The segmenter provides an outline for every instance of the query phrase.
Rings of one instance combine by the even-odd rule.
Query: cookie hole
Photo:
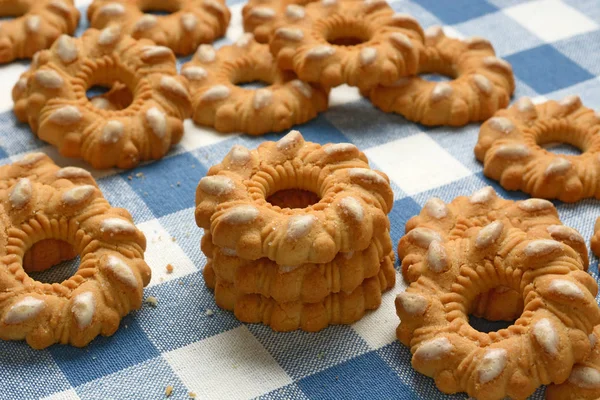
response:
[[[133,95],[127,86],[117,81],[112,87],[106,85],[98,84],[94,85],[87,89],[86,96],[93,106],[100,109],[116,111],[125,109],[129,107],[133,101]]]
[[[472,328],[480,332],[489,333],[509,328],[523,312],[523,299],[520,292],[512,288],[504,286],[499,286],[475,297],[471,303],[471,311],[469,314],[469,323]]]
[[[494,321],[483,318],[480,318],[469,314],[469,323],[471,327],[480,332],[486,333],[495,332],[500,331],[498,330],[506,329],[512,325],[513,325],[516,320],[508,321]]]
[[[79,267],[79,258],[72,245],[64,241],[55,239],[45,239],[33,244],[29,250],[27,250],[23,259],[23,268],[28,275],[33,279],[42,283],[60,283],[72,277],[77,271]]]
[[[328,28],[324,39],[330,44],[336,46],[342,46],[347,47],[359,45],[370,40],[371,36],[370,32],[362,23],[349,21],[335,21]]]
[[[180,10],[179,2],[175,1],[162,1],[150,0],[146,0],[141,2],[140,6],[140,10],[146,14],[158,16],[166,16],[176,12]]]
[[[271,85],[270,83],[260,80],[253,80],[249,81],[246,81],[236,82],[235,85],[244,89],[249,90],[255,90],[263,88],[265,88]]]
[[[297,209],[302,209],[314,205],[320,201],[320,197],[312,191],[300,189],[283,189],[285,190],[280,190],[274,193],[267,198],[267,202],[274,206],[282,208]]]
[[[445,82],[453,80],[454,79],[450,77],[442,74],[434,73],[422,73],[424,74],[419,74],[419,77],[427,81],[434,82]]]
[[[550,143],[546,143],[540,146],[545,149],[545,150],[554,154],[565,155],[580,155],[584,152],[578,147],[570,144],[558,142],[552,142]]]
[[[559,120],[548,125],[537,125],[531,128],[531,133],[536,144],[549,153],[577,156],[583,153],[592,146],[592,139],[594,135],[589,134],[584,130],[574,127],[568,126],[563,120]]]

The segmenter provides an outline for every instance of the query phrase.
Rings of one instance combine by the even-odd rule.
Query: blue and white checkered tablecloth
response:
[[[142,309],[127,316],[115,336],[99,338],[83,349],[57,345],[39,352],[20,342],[0,342],[0,399],[163,399],[167,385],[173,387],[171,399],[188,399],[190,391],[202,399],[240,399],[260,397],[267,399],[440,399],[444,398],[465,399],[466,395],[444,396],[437,390],[431,379],[415,372],[410,365],[411,352],[394,338],[398,322],[393,303],[395,295],[406,287],[399,274],[396,287],[384,296],[381,307],[351,326],[334,326],[317,333],[276,333],[263,326],[243,324],[216,306],[212,293],[204,285],[201,271],[206,261],[199,248],[201,233],[194,223],[194,194],[197,183],[211,165],[219,162],[234,143],[254,148],[263,140],[276,140],[275,133],[258,138],[241,135],[221,135],[187,121],[184,139],[162,160],[127,171],[112,170],[94,172],[106,197],[115,206],[128,208],[149,242],[146,257],[154,275],[144,294],[159,299],[156,307],[145,304]],[[394,10],[414,15],[424,27],[441,24],[451,37],[484,36],[492,42],[499,56],[512,63],[518,83],[514,99],[528,95],[536,101],[559,99],[568,94],[579,94],[586,105],[600,110],[600,2],[592,0],[451,0],[391,1]],[[482,166],[472,155],[478,132],[478,124],[460,128],[428,128],[409,122],[397,115],[383,113],[361,98],[355,88],[339,87],[332,92],[330,109],[314,120],[298,127],[308,140],[319,142],[352,142],[364,150],[374,167],[387,173],[391,179],[396,199],[390,216],[394,243],[402,236],[405,222],[433,195],[446,201],[492,184],[507,199],[524,199],[526,194],[506,191],[482,175]],[[0,68],[0,164],[9,163],[30,151],[45,151],[60,165],[89,166],[79,160],[66,160],[52,147],[35,138],[27,125],[19,124],[12,112],[11,88],[28,63],[14,63]],[[590,238],[595,217],[600,215],[600,201],[586,200],[573,204],[557,204],[562,221]],[[229,0],[233,18],[227,36],[216,45],[233,42],[241,33],[241,1]],[[75,270],[77,263],[68,263],[47,272],[39,279],[57,279]],[[77,1],[83,15],[78,35],[87,25],[83,16],[88,1]],[[598,259],[592,256],[590,272],[597,279]],[[172,274],[165,272],[168,263],[175,267]],[[543,399],[542,388],[532,398]]]

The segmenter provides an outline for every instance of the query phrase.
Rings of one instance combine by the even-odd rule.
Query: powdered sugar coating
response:
[[[18,324],[34,318],[45,308],[46,304],[44,301],[38,298],[30,296],[26,296],[11,306],[6,314],[4,318],[4,323],[9,324]]]

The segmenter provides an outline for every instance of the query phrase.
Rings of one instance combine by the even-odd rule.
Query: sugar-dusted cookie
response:
[[[37,51],[49,48],[56,39],[63,34],[72,35],[77,27],[80,15],[72,0],[2,0],[0,4],[0,16],[17,16],[13,19],[0,23],[0,63],[7,63],[19,58],[31,58]]]
[[[305,142],[299,131],[292,131],[277,142],[263,142],[253,151],[236,145],[219,165],[212,166],[206,177],[200,180],[196,193],[196,221],[198,226],[210,232],[214,244],[248,260],[255,260],[265,257],[285,266],[297,266],[308,263],[330,263],[339,252],[360,251],[366,249],[375,237],[389,229],[388,215],[393,205],[393,195],[387,176],[381,172],[370,169],[365,155],[353,144],[320,144]],[[319,197],[320,201],[304,208],[281,208],[268,202],[269,195],[285,189],[309,190]]]
[[[344,83],[366,89],[379,84],[391,85],[401,77],[413,74],[418,71],[420,49],[423,47],[423,31],[415,19],[405,14],[395,14],[391,7],[384,1],[360,0],[329,0],[306,4],[303,16],[284,24],[277,28],[270,42],[270,48],[282,68],[294,70],[301,80],[320,83],[327,87],[334,87]]]
[[[235,44],[222,47],[216,51],[209,45],[200,46],[193,59],[182,66],[182,73],[189,81],[192,94],[193,118],[197,124],[212,126],[222,132],[243,132],[254,135],[286,130],[297,124],[303,123],[316,117],[318,113],[326,110],[328,102],[328,91],[316,84],[310,85],[297,79],[293,72],[279,70],[271,55],[267,45],[260,44],[253,40],[252,34],[246,33]],[[254,90],[240,87],[235,83],[258,81],[270,83],[267,87]]]
[[[43,153],[33,153],[11,165],[0,167],[0,229],[4,234],[0,236],[0,340],[26,340],[31,347],[39,349],[58,343],[85,346],[98,335],[111,336],[117,329],[122,317],[142,304],[143,287],[149,283],[151,271],[143,259],[146,243],[144,235],[133,225],[131,215],[124,209],[112,208],[102,195],[90,173],[85,170],[73,167],[59,168]],[[60,283],[42,283],[29,277],[27,272],[43,270],[76,254],[80,255],[79,269],[73,276]]]
[[[546,400],[596,400],[600,399],[600,326],[596,326],[593,332],[589,337],[592,344],[592,350],[590,354],[582,363],[576,364],[573,368],[569,377],[564,383],[551,385],[546,389]]]
[[[289,331],[299,329],[311,332],[315,332],[335,324],[350,324],[357,321],[363,317],[366,311],[376,309],[381,305],[381,294],[395,285],[395,271],[393,265],[394,256],[393,251],[382,260],[378,273],[374,276],[366,279],[351,292],[341,292],[333,293],[318,301],[309,303],[305,303],[301,301],[277,302],[274,298],[263,296],[259,294],[245,294],[238,291],[236,285],[221,279],[213,272],[211,260],[206,266],[203,273],[207,287],[215,289],[215,301],[221,308],[233,311],[235,315],[240,321],[248,323],[262,323],[269,326],[276,331]]]
[[[80,157],[92,164],[94,168],[132,168],[142,161],[161,158],[183,136],[183,120],[189,116],[191,108],[186,79],[177,74],[175,56],[171,50],[144,39],[138,41],[122,34],[118,28],[113,26],[100,31],[93,29],[87,30],[81,38],[61,37],[54,43],[51,49],[42,51],[35,57],[30,69],[23,74],[13,89],[14,111],[20,121],[29,123],[32,130],[39,138],[56,146],[62,155],[69,157]],[[130,90],[132,102],[126,108],[118,110],[97,108],[86,97],[86,90],[95,85],[112,87],[115,82],[121,82]]]
[[[525,399],[541,385],[567,380],[574,364],[585,359],[590,351],[589,335],[600,320],[600,309],[595,299],[598,289],[597,282],[586,272],[587,258],[585,242],[576,231],[561,224],[553,204],[541,198],[515,202],[498,198],[490,187],[467,197],[458,197],[448,204],[438,200],[430,200],[419,214],[407,223],[407,234],[400,240],[399,249],[403,270],[411,283],[407,290],[396,298],[396,309],[401,321],[396,334],[402,343],[411,347],[413,368],[435,379],[436,386],[445,393],[467,392],[470,396],[484,400],[499,400],[508,396],[515,399]],[[481,332],[470,326],[468,316],[474,309],[477,296],[500,287],[519,293],[524,308],[511,327],[488,333]]]
[[[488,119],[498,110],[507,106],[515,87],[513,72],[509,63],[496,57],[492,45],[486,40],[478,37],[461,40],[447,37],[438,25],[425,30],[425,45],[419,58],[418,73],[438,73],[453,78],[447,82],[432,82],[417,76],[402,77],[390,86],[377,86],[364,94],[368,96],[374,105],[386,112],[395,112],[410,120],[426,125],[442,125],[461,126],[469,123]]]
[[[88,9],[87,14],[91,27],[101,29],[111,26],[118,26],[124,32],[137,39],[145,38],[152,40],[155,44],[168,47],[179,55],[189,55],[202,43],[211,43],[225,34],[230,20],[230,12],[223,0],[94,0]],[[144,11],[171,11],[169,15],[161,15],[145,14]]]
[[[549,101],[536,105],[528,98],[521,98],[508,109],[499,111],[481,126],[478,142],[475,147],[475,154],[478,160],[483,162],[485,175],[498,181],[506,190],[521,190],[536,197],[572,202],[585,198],[600,198],[600,115],[593,110],[585,107],[577,96],[568,96],[560,101]],[[570,143],[583,151],[582,155],[558,155],[550,152],[540,146],[552,142]]]

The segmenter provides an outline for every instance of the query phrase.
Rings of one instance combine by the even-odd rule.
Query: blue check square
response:
[[[481,0],[453,0],[450,5],[444,1],[436,0],[415,0],[415,2],[422,6],[443,21],[447,25],[451,25],[459,23],[485,15],[499,10],[496,7],[485,1]]]
[[[583,82],[595,78],[592,74],[578,65],[551,45],[547,44],[507,56],[506,60],[512,64],[514,72],[518,78],[534,89],[540,94],[545,94]]]

